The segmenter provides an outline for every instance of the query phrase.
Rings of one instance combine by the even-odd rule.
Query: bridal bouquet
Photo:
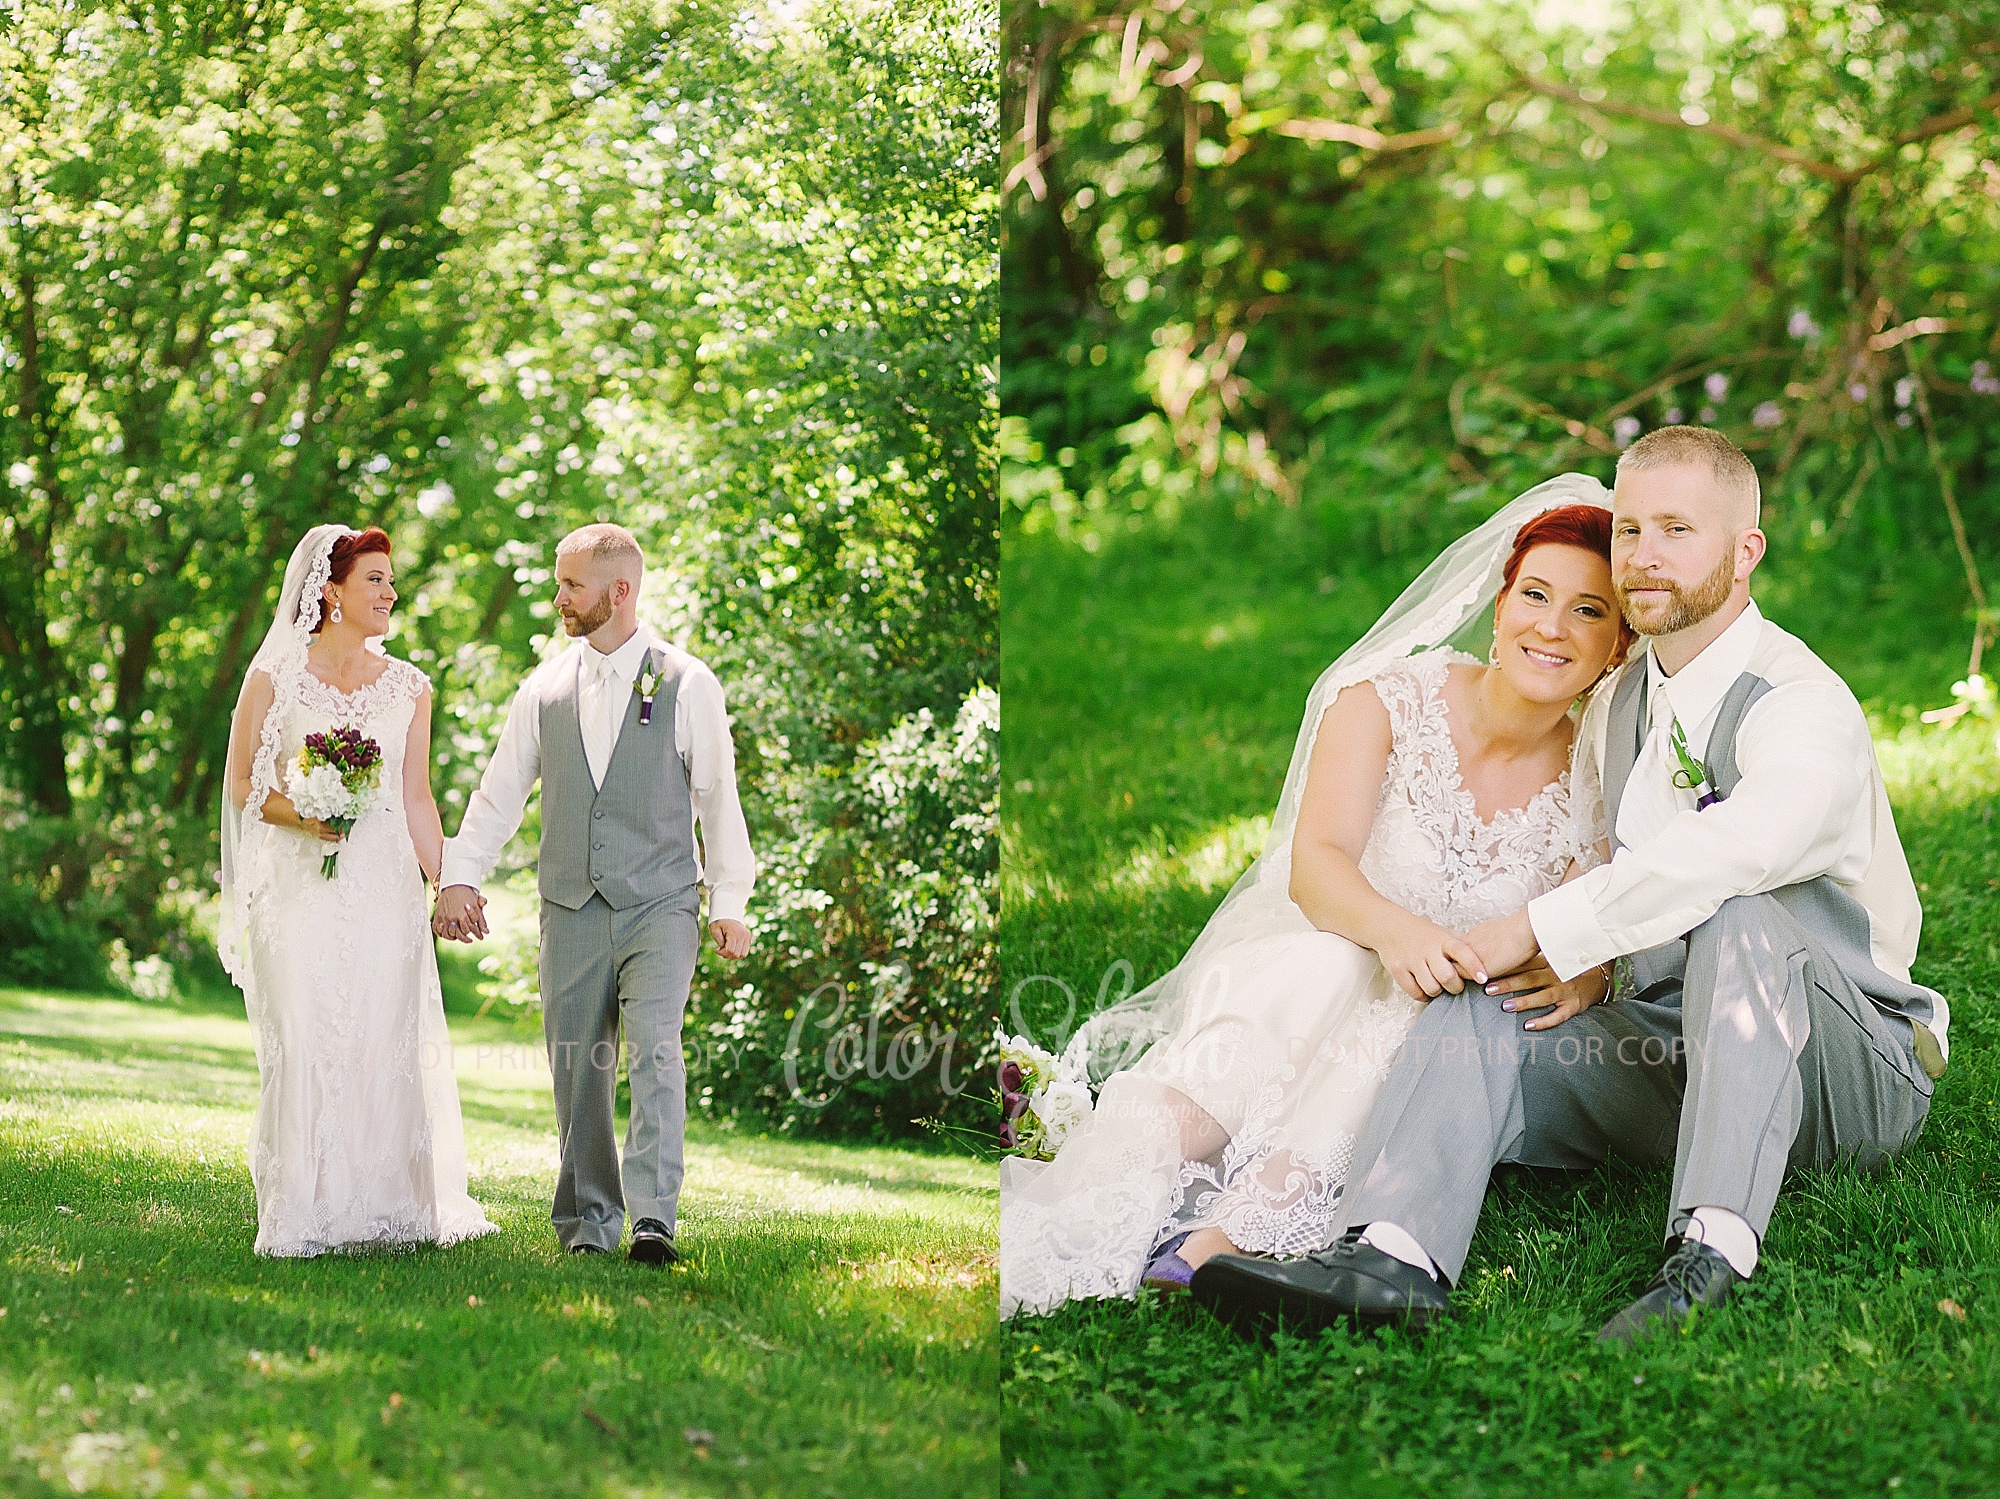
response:
[[[1009,1037],[1003,1032],[999,1035],[1002,1120],[1000,1134],[1002,1147],[1030,1159],[1051,1160],[1071,1130],[1090,1118],[1091,1092],[1083,1081],[1059,1077],[1056,1057],[1022,1037]]]
[[[382,751],[377,742],[348,727],[307,736],[286,790],[301,818],[319,820],[346,835],[368,806],[380,782]],[[335,876],[338,850],[326,853],[322,862],[322,875],[328,878]]]

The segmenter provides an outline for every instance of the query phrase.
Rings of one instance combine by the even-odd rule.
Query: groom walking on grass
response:
[[[1407,1036],[1356,1152],[1332,1247],[1297,1261],[1217,1255],[1194,1274],[1194,1296],[1234,1325],[1425,1322],[1447,1313],[1495,1163],[1584,1168],[1611,1155],[1673,1165],[1664,1266],[1647,1289],[1601,1329],[1600,1341],[1628,1342],[1728,1299],[1732,1285],[1753,1273],[1781,1180],[1788,1167],[1879,1166],[1918,1137],[1947,1054],[1948,1005],[1940,994],[1909,981],[1922,916],[1863,715],[1849,689],[1805,644],[1763,619],[1747,589],[1764,549],[1756,472],[1735,444],[1710,429],[1671,426],[1644,436],[1621,456],[1614,490],[1612,564],[1624,616],[1647,641],[1585,712],[1578,751],[1600,769],[1612,860],[1468,935],[1495,982],[1430,1002]],[[1555,1005],[1562,1029],[1524,1032],[1518,1012]],[[1615,1003],[1596,1003],[1616,960]]]
[[[629,531],[597,523],[569,533],[557,546],[556,608],[576,645],[541,666],[521,687],[458,834],[445,844],[433,927],[439,935],[469,941],[487,933],[479,887],[518,828],[536,780],[542,787],[540,988],[558,1119],[560,1163],[552,1217],[560,1241],[572,1255],[615,1250],[630,1210],[632,1261],[675,1264],[675,1209],[682,1178],[686,1080],[680,1030],[699,944],[699,882],[710,888],[709,930],[723,958],[743,958],[752,944],[743,917],[756,868],[735,786],[732,742],[720,684],[701,661],[647,633],[636,618],[644,558]],[[622,1021],[632,1100],[621,1166],[615,1135],[614,1098]]]

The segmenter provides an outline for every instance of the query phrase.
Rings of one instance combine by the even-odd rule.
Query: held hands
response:
[[[489,931],[484,912],[487,900],[474,886],[454,885],[439,891],[432,923],[433,931],[440,937],[469,943],[486,937]]]
[[[1428,1000],[1442,993],[1461,994],[1467,982],[1482,983],[1490,970],[1468,938],[1413,915],[1408,915],[1385,934],[1374,950],[1394,981],[1414,1000]]]
[[[710,921],[709,929],[719,954],[724,958],[733,961],[745,957],[751,949],[752,941],[750,931],[743,922],[731,919]]]
[[[1549,1013],[1526,1023],[1525,1029],[1537,1031],[1553,1028],[1605,998],[1609,988],[1608,973],[1602,968],[1589,969],[1566,982],[1559,979],[1541,953],[1525,908],[1510,915],[1476,925],[1466,938],[1489,960],[1492,971],[1502,976],[1486,985],[1486,994],[1503,999],[1503,1008],[1513,1013],[1548,1009]]]

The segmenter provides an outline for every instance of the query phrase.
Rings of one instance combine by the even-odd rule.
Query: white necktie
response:
[[[586,675],[580,706],[580,722],[588,768],[595,786],[602,786],[615,741],[615,727],[612,716],[616,695],[613,689],[616,679],[608,657],[586,647],[591,652],[584,662]]]

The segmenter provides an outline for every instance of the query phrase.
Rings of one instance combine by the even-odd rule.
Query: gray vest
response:
[[[699,881],[692,803],[685,768],[675,747],[675,712],[681,670],[655,648],[646,659],[661,676],[648,724],[639,723],[641,696],[633,692],[601,787],[593,787],[581,733],[578,701],[583,647],[573,648],[558,664],[540,705],[541,798],[540,893],[545,900],[571,910],[581,909],[595,892],[617,910],[685,890]]]
[[[1927,1023],[1935,1020],[1938,997],[1933,991],[1882,972],[1872,961],[1868,911],[1855,897],[1826,875],[1768,892],[1783,905],[1822,948],[1879,1008],[1911,1022],[1913,1051],[1927,1075],[1935,1079],[1943,1073],[1945,1060]],[[1637,660],[1621,677],[1609,713],[1602,781],[1612,848],[1622,847],[1616,831],[1619,807],[1645,736],[1649,667]],[[1773,685],[1746,671],[1731,685],[1718,710],[1704,756],[1709,784],[1718,801],[1726,799],[1741,781],[1735,746],[1743,716]],[[1632,955],[1628,984],[1644,988],[1650,972],[1674,961],[1665,949],[1680,946],[1684,938],[1647,953]]]

